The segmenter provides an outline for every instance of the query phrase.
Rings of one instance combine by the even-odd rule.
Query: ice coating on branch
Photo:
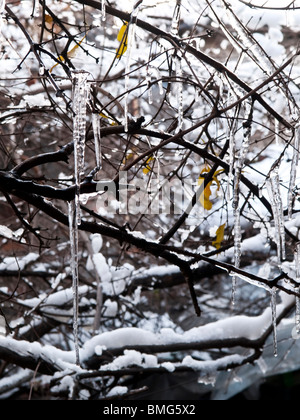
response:
[[[75,200],[76,208],[77,224],[81,224],[80,199],[79,200],[80,193],[80,184],[82,175],[84,170],[85,148],[86,126],[87,106],[90,90],[90,84],[88,80],[89,73],[84,71],[76,71],[72,73],[73,101],[73,130],[74,152],[74,171],[76,190]]]
[[[272,61],[268,56],[262,47],[259,42],[257,42],[250,32],[246,28],[238,18],[229,4],[225,0],[221,0],[227,16],[232,26],[238,34],[238,44],[240,49],[240,44],[242,44],[243,50],[247,52],[254,60],[261,69],[266,73],[270,75],[274,73],[275,67]],[[234,41],[234,47],[237,48],[237,43]],[[230,41],[233,41],[232,37],[230,37]]]
[[[280,265],[282,260],[285,260],[286,256],[285,245],[285,233],[284,216],[282,200],[280,189],[280,180],[278,171],[278,167],[270,176],[269,180],[267,182],[268,193],[269,195],[272,208],[275,226],[275,240],[277,247],[278,262]]]

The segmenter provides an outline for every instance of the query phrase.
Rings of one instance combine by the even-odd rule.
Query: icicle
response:
[[[163,85],[162,76],[159,70],[156,68],[152,66],[147,66],[146,83],[147,81],[148,89],[148,99],[149,105],[152,105],[153,103],[152,81],[153,77],[156,81],[158,85],[159,89],[159,95],[162,96],[164,95],[164,90]]]
[[[87,105],[90,89],[90,85],[87,80],[89,73],[82,71],[77,71],[72,73],[73,91],[73,110],[74,114],[73,123],[74,158],[74,164],[76,192],[75,198],[76,208],[77,224],[81,224],[80,199],[80,183],[82,174],[84,170],[85,146]]]
[[[171,34],[174,36],[178,36],[179,34],[179,29],[181,13],[181,0],[177,0],[177,1],[173,17],[172,22],[171,30]]]
[[[148,67],[147,72],[147,74],[146,79],[148,87],[148,101],[149,105],[152,105],[153,103],[152,86],[151,87],[152,79],[152,75]]]
[[[76,360],[76,364],[80,366],[79,347],[78,325],[79,313],[79,298],[78,293],[79,281],[78,262],[79,264],[78,245],[78,227],[76,215],[76,211],[75,200],[68,203],[69,226],[69,230],[71,253],[71,267],[72,277],[73,299],[73,330],[75,350]]]
[[[6,0],[0,0],[0,36],[2,31],[3,18],[2,16],[4,12],[6,3]]]
[[[277,331],[277,291],[276,287],[273,287],[271,290],[271,311],[272,315],[273,335],[273,340],[274,352],[274,356],[277,357],[278,355],[278,350]]]
[[[100,170],[102,166],[102,159],[101,140],[101,132],[100,115],[97,113],[93,113],[92,116],[92,121],[94,136],[95,145],[96,163],[98,169]]]
[[[240,221],[240,212],[239,208],[235,208],[237,209],[234,209],[234,258],[235,262],[234,263],[236,268],[240,268],[241,256],[241,245],[242,235]],[[236,305],[235,304],[235,302],[237,283],[237,276],[233,276],[232,281],[232,306]]]
[[[231,200],[231,184],[233,180],[234,176],[233,176],[235,156],[236,152],[236,145],[234,133],[232,128],[230,129],[229,138],[229,168],[227,187],[227,201],[230,202]]]
[[[136,29],[136,22],[142,1],[138,1],[135,5],[133,10],[131,14],[131,18],[128,29],[128,38],[127,61],[125,73],[126,74],[125,79],[125,102],[124,111],[125,122],[124,124],[125,128],[125,132],[128,132],[129,118],[129,103],[128,105],[129,93],[130,72],[131,66],[131,59],[134,46]]]
[[[280,180],[278,171],[278,167],[271,175],[269,180],[267,182],[268,193],[270,198],[274,219],[275,227],[275,239],[277,247],[278,261],[279,265],[286,257],[285,246],[285,232],[284,217],[282,200],[280,190]]]
[[[274,127],[275,133],[275,137],[276,145],[278,146],[280,142],[279,129],[279,125],[280,127],[278,119],[275,119]]]
[[[184,119],[183,95],[183,76],[182,61],[182,57],[178,55],[179,54],[177,51],[175,59],[176,71],[177,92],[178,113],[178,126],[177,130],[178,132],[182,130]]]
[[[300,241],[297,245],[295,255],[295,262],[296,276],[296,280],[299,286],[295,288],[295,292],[299,294],[300,294]],[[298,337],[300,333],[300,297],[296,296],[296,315],[295,319],[296,327],[296,333]]]
[[[240,149],[238,156],[234,155],[230,157],[232,167],[235,166],[234,177],[233,205],[234,215],[234,245],[235,267],[238,268],[240,267],[241,257],[241,248],[242,236],[240,218],[240,207],[239,203],[240,187],[240,180],[247,153],[249,149],[249,144],[251,135],[252,121],[252,117],[253,109],[252,104],[246,108],[247,114],[247,119],[243,125],[243,142]],[[237,278],[233,276],[232,287],[232,303],[234,306],[235,301]],[[229,139],[234,144],[230,145],[231,152],[235,151],[237,146],[234,139]]]
[[[101,5],[102,21],[105,22],[106,20],[106,0],[101,0]]]
[[[72,73],[73,115],[73,131],[74,153],[74,171],[76,192],[75,190],[75,199],[68,204],[69,218],[70,245],[71,249],[71,264],[73,291],[73,329],[75,348],[76,360],[76,364],[80,365],[79,350],[78,324],[79,310],[78,285],[79,285],[78,258],[78,226],[81,222],[80,199],[80,186],[81,178],[84,168],[85,148],[86,126],[87,106],[90,89],[90,85],[87,80],[89,73],[82,71],[77,71]]]
[[[295,136],[293,154],[292,162],[291,167],[291,172],[289,188],[288,197],[288,215],[289,219],[292,219],[293,208],[294,198],[294,191],[296,183],[298,164],[299,166],[299,153],[300,141],[299,143],[300,135],[300,126],[298,125],[295,129]]]

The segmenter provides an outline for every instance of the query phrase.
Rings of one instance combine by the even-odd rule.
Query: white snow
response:
[[[13,257],[5,257],[1,263],[0,264],[0,270],[6,270],[13,271],[24,270],[27,265],[39,259],[39,254],[33,253],[31,252],[21,258]]]
[[[121,396],[127,393],[128,392],[128,388],[125,386],[121,386],[119,385],[114,387],[107,393],[106,397],[110,397]]]

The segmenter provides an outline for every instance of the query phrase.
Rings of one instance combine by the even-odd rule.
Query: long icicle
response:
[[[291,168],[291,172],[289,188],[288,197],[288,215],[289,219],[292,219],[293,208],[294,196],[294,190],[296,183],[297,173],[299,162],[300,153],[299,155],[300,139],[300,125],[297,125],[295,128],[293,156],[292,161]]]
[[[273,340],[274,352],[274,356],[277,357],[278,355],[278,349],[277,330],[277,291],[276,287],[273,287],[271,290],[271,311],[272,315],[273,335]]]
[[[99,114],[97,113],[93,113],[92,116],[92,121],[94,137],[95,147],[96,161],[97,169],[100,170],[102,166],[102,154],[101,133],[101,119]]]
[[[80,365],[79,346],[78,324],[79,312],[79,297],[78,293],[79,283],[79,277],[78,266],[79,261],[78,238],[78,228],[76,216],[76,210],[75,201],[73,200],[68,203],[69,226],[69,230],[71,253],[71,266],[72,278],[73,300],[73,330],[75,350],[76,362],[77,365]]]
[[[277,247],[278,263],[281,265],[282,260],[285,260],[286,256],[285,243],[285,233],[284,216],[282,200],[280,189],[279,169],[278,168],[273,172],[271,173],[270,178],[267,182],[268,193],[270,198],[274,219],[275,227],[275,239]]]
[[[78,292],[79,284],[79,272],[78,268],[79,258],[78,235],[78,227],[81,223],[80,194],[80,185],[81,179],[84,169],[86,128],[87,106],[90,90],[90,83],[88,83],[88,77],[89,73],[82,71],[75,71],[72,75],[73,112],[73,131],[74,153],[74,162],[75,192],[75,197],[68,205],[69,227],[71,254],[72,287],[73,289],[73,330],[76,360],[76,364],[80,366],[79,341],[78,327],[79,311],[79,296]]]
[[[298,284],[299,285],[295,287],[295,292],[299,294],[300,292],[300,242],[296,245],[295,260],[296,280]],[[295,314],[296,332],[299,337],[300,331],[300,299],[297,295],[296,298],[296,316]]]
[[[235,166],[234,175],[233,200],[234,224],[234,245],[235,267],[238,268],[240,267],[241,257],[241,247],[242,237],[240,215],[240,180],[242,173],[243,168],[249,147],[252,129],[253,111],[253,103],[246,105],[245,111],[247,114],[247,118],[243,125],[243,142],[240,149],[239,154],[236,158],[234,162],[234,168]],[[235,303],[235,299],[237,283],[237,278],[235,275],[232,280],[232,305],[236,304]]]
[[[77,221],[77,225],[81,225],[80,197],[80,183],[84,168],[85,150],[86,125],[87,109],[87,104],[90,91],[90,84],[87,79],[88,79],[89,73],[84,71],[77,71],[72,73],[73,89],[73,114],[74,112],[73,124],[74,157],[74,170],[76,191],[75,202]]]
[[[128,37],[127,41],[128,45],[127,54],[127,61],[125,73],[125,104],[124,108],[125,120],[124,127],[125,125],[125,131],[127,134],[129,127],[129,86],[130,78],[131,60],[135,39],[136,27],[136,23],[141,4],[142,4],[143,0],[139,0],[134,6],[133,10],[131,14],[131,19],[129,23],[128,30]]]

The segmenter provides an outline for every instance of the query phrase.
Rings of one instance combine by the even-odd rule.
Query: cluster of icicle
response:
[[[89,79],[89,73],[82,71],[74,71],[73,76],[73,124],[75,180],[75,199],[69,203],[69,218],[72,268],[74,303],[74,320],[73,324],[76,359],[76,363],[79,364],[78,312],[78,285],[79,281],[78,268],[78,227],[81,223],[80,196],[80,185],[84,171],[85,153],[85,140],[87,116],[87,108],[90,98],[91,83]],[[237,144],[235,137],[236,125],[232,124],[229,135],[229,142],[230,168],[228,176],[228,200],[232,200],[234,219],[234,261],[236,269],[240,267],[242,237],[240,215],[240,180],[249,148],[251,135],[253,104],[249,102],[244,105],[244,119],[249,123],[244,125],[243,139],[241,144]],[[279,266],[285,258],[285,230],[283,204],[280,189],[280,180],[278,166],[271,174],[266,184],[274,217],[275,235]],[[131,62],[136,30],[136,21],[142,2],[137,2],[133,10],[128,30],[128,46],[125,83],[125,131],[128,131],[128,103],[130,88],[130,82]],[[288,201],[288,210],[289,218],[292,218],[293,198],[299,159],[300,133],[300,125],[295,129],[294,144],[294,152],[292,162]],[[175,51],[174,56],[176,79],[179,86],[177,90],[178,110],[178,130],[182,130],[184,117],[183,106],[183,72],[182,63],[183,59],[179,51]],[[97,112],[92,114],[92,120],[95,143],[96,165],[99,170],[101,166],[101,143],[100,116]],[[274,332],[274,354],[277,355],[277,328],[276,305],[277,291],[276,287],[270,287],[272,320]],[[181,1],[177,0],[170,33],[174,36],[179,36],[179,29]],[[159,74],[148,66],[147,75],[149,87],[149,103],[152,104],[151,85],[153,75],[157,80],[161,93],[163,93],[162,81]],[[273,64],[266,60],[262,60],[262,53],[256,45],[251,50],[256,59],[259,60],[268,75],[273,71]],[[300,333],[300,299],[296,297],[296,315],[297,333]],[[296,253],[296,265],[297,279],[300,285],[300,243]],[[240,26],[239,22],[235,20],[235,26],[240,32],[241,38],[249,41],[248,36]],[[234,305],[237,285],[237,278],[234,274],[232,288],[232,301]],[[105,21],[106,13],[106,1],[102,0],[102,17]],[[230,95],[237,100],[236,90],[231,89]],[[229,193],[231,183],[233,185],[231,198]],[[300,286],[296,291],[300,293]],[[235,18],[231,14],[231,19]]]

